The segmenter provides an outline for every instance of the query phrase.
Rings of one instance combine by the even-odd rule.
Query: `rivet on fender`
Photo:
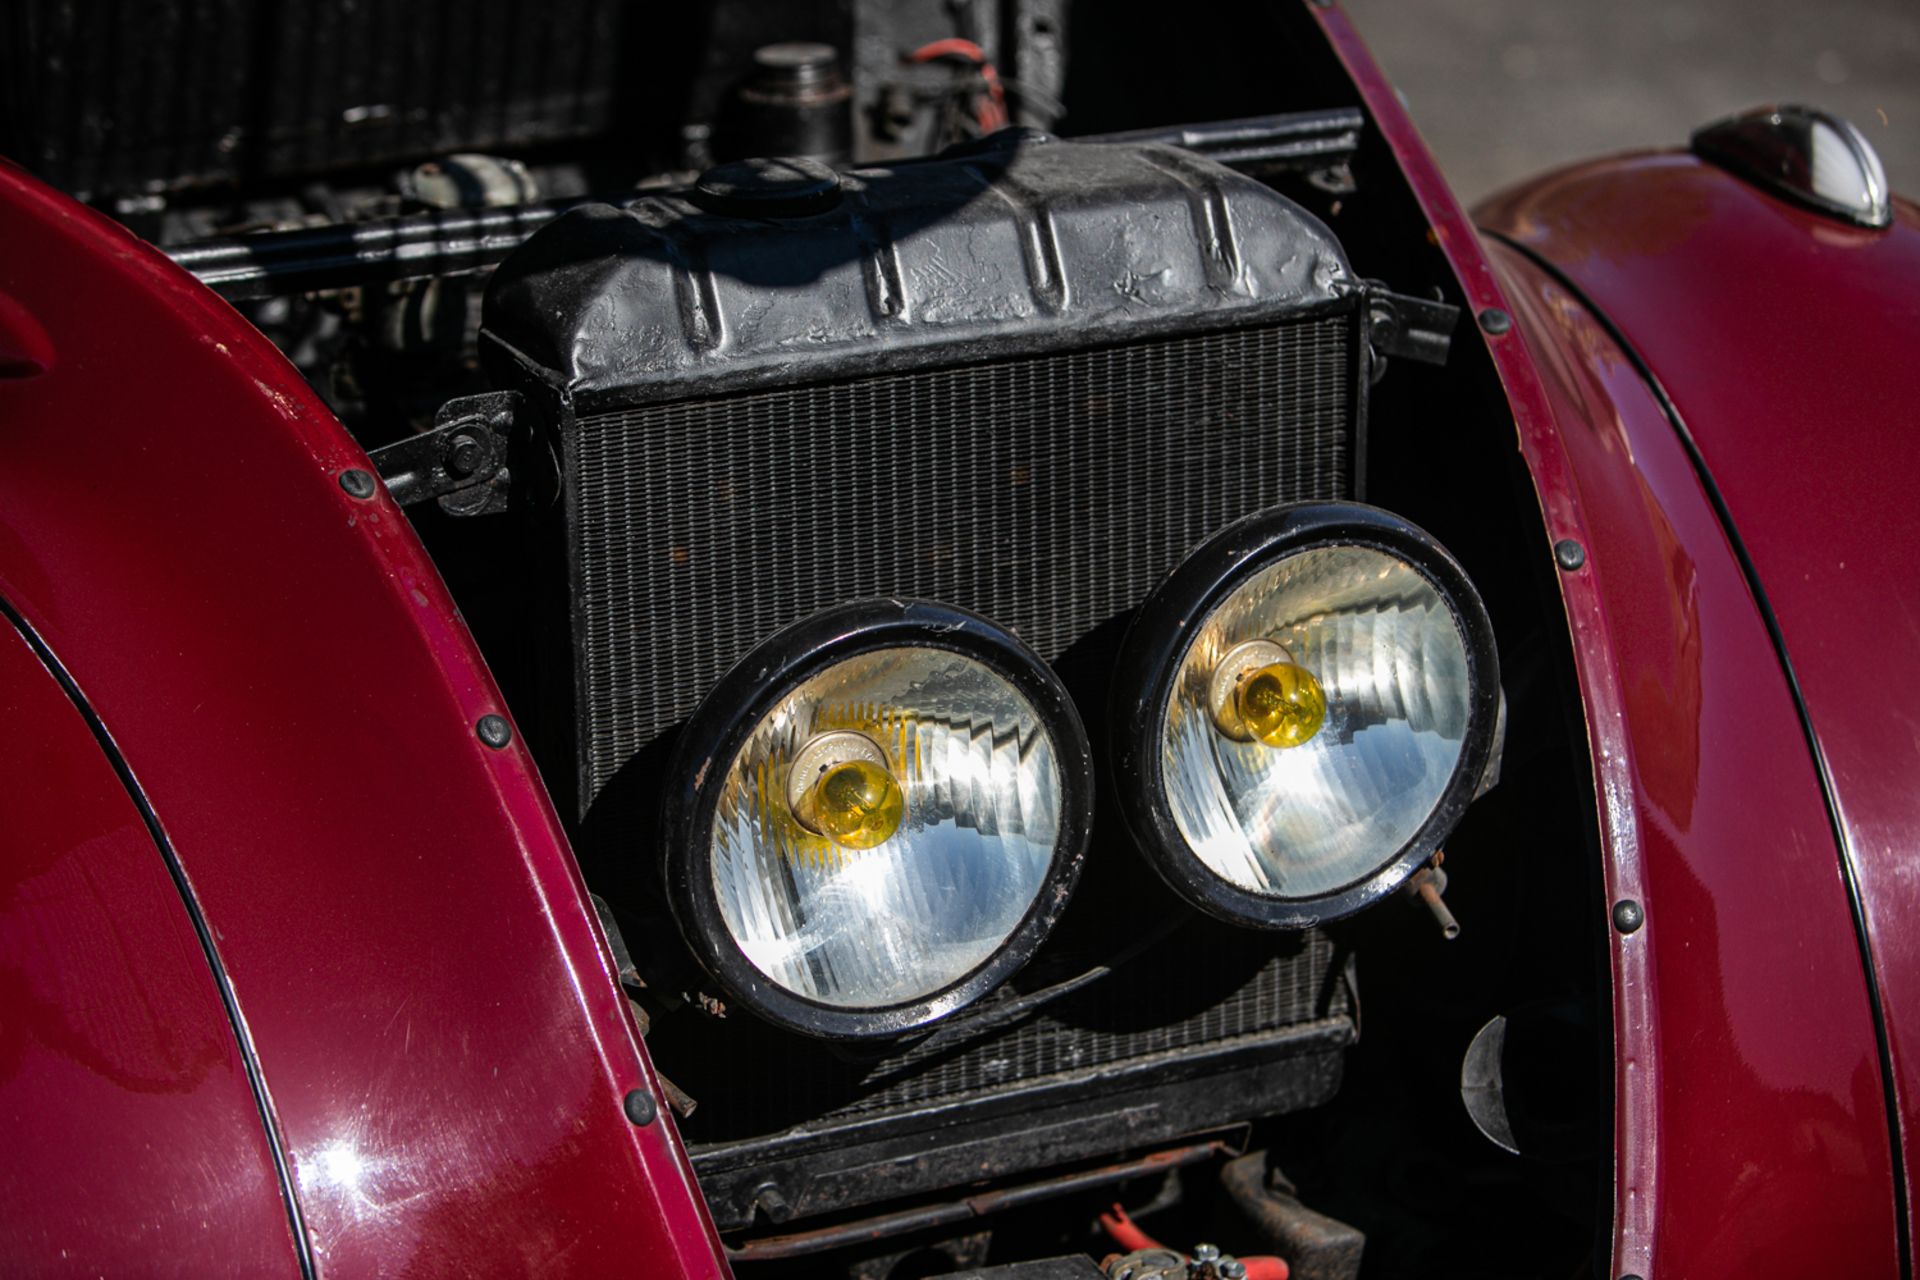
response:
[[[495,749],[502,749],[512,741],[512,732],[508,721],[502,715],[490,714],[480,718],[476,725],[477,736],[486,745]]]
[[[376,491],[377,485],[372,474],[362,469],[350,468],[341,472],[338,478],[341,488],[352,497],[359,499],[371,498]]]
[[[628,1119],[637,1126],[644,1126],[652,1123],[657,1115],[657,1106],[650,1092],[643,1088],[632,1090],[624,1096],[623,1109]]]
[[[1632,934],[1642,926],[1645,917],[1643,908],[1638,902],[1630,899],[1623,899],[1614,905],[1612,912],[1612,920],[1617,930],[1623,934]]]
[[[1585,552],[1583,547],[1578,541],[1571,539],[1564,539],[1557,542],[1554,547],[1554,554],[1556,562],[1562,569],[1570,572],[1581,568],[1585,561]]]
[[[1490,307],[1482,310],[1478,315],[1479,322],[1484,331],[1492,335],[1506,334],[1512,327],[1512,320],[1510,315],[1502,309]]]

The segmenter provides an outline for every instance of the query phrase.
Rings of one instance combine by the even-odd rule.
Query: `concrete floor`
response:
[[[1805,102],[1851,118],[1879,151],[1895,191],[1920,199],[1920,0],[1399,0],[1340,0],[1399,89],[1459,196],[1468,204],[1512,181],[1564,161],[1603,152],[1683,144],[1694,126],[1743,108],[1769,102]]]

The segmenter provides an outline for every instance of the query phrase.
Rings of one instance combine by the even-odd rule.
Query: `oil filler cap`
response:
[[[837,204],[840,194],[840,176],[832,167],[818,160],[801,157],[745,159],[720,165],[701,174],[690,195],[694,203],[711,213],[729,216],[764,218],[805,217],[823,212]]]

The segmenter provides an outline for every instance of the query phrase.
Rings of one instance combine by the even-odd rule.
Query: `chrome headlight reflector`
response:
[[[1327,503],[1276,508],[1239,521],[1203,544],[1145,601],[1124,645],[1115,685],[1117,796],[1137,839],[1163,877],[1190,902],[1224,919],[1266,927],[1305,927],[1350,914],[1395,889],[1435,851],[1471,800],[1487,764],[1499,702],[1497,660],[1484,608],[1462,569],[1426,533],[1387,512],[1357,504]]]
[[[778,633],[730,671],[690,718],[672,769],[664,835],[669,898],[691,949],[737,1000],[777,1023],[814,1035],[888,1035],[932,1021],[986,992],[1024,963],[1055,921],[1077,877],[1090,825],[1091,755],[1080,720],[1051,670],[1010,633],[967,611],[921,602],[871,601],[828,610]]]

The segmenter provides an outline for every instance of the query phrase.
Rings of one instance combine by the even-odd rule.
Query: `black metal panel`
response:
[[[1002,1091],[953,1105],[860,1127],[827,1126],[823,1133],[693,1153],[693,1164],[716,1221],[724,1231],[747,1227],[763,1188],[772,1185],[797,1220],[1068,1165],[1079,1160],[1138,1150],[1264,1116],[1293,1111],[1330,1101],[1339,1087],[1344,1049],[1352,1042],[1352,1024],[1344,1018],[1279,1029],[1247,1040],[1206,1044],[1073,1080],[1009,1085]]]
[[[1081,1256],[1037,1261],[956,1274],[952,1280],[1100,1280],[1104,1274],[1089,1257]]]
[[[692,1042],[652,1038],[663,1072],[701,1081],[701,1106],[681,1125],[717,1222],[736,1227],[751,1221],[757,1189],[771,1182],[798,1218],[1127,1150],[1328,1100],[1339,1086],[1341,1053],[1354,1037],[1354,1005],[1331,944],[1323,934],[1274,939],[1272,935],[1180,931],[1119,971],[1010,1025],[972,1037],[940,1035],[862,1064],[735,1019]],[[996,1002],[1019,1002],[1017,993],[1006,989],[982,1010],[990,1021]]]
[[[702,401],[647,406],[582,419],[565,440],[575,581],[582,796],[591,799],[629,758],[683,718],[719,675],[774,629],[829,605],[862,596],[903,595],[956,603],[1008,625],[1051,662],[1094,628],[1125,615],[1192,545],[1238,516],[1281,501],[1346,496],[1353,489],[1357,319],[1352,312],[1200,335]]]
[[[1100,979],[1011,1019],[1033,993],[1093,965],[1111,939],[1084,946],[1059,936],[1016,981],[932,1036],[867,1059],[774,1030],[745,1015],[651,1039],[659,1068],[698,1096],[701,1107],[680,1124],[717,1217],[730,1226],[746,1222],[757,1187],[772,1179],[795,1214],[803,1217],[977,1180],[983,1158],[1005,1174],[1053,1166],[1322,1102],[1337,1087],[1341,1050],[1352,1039],[1354,1003],[1335,946],[1321,933],[1277,937],[1189,922]],[[1175,1083],[1208,1081],[1182,1096]],[[994,1142],[1000,1133],[1023,1135],[1019,1141]],[[898,1152],[912,1152],[911,1164],[896,1164]]]

